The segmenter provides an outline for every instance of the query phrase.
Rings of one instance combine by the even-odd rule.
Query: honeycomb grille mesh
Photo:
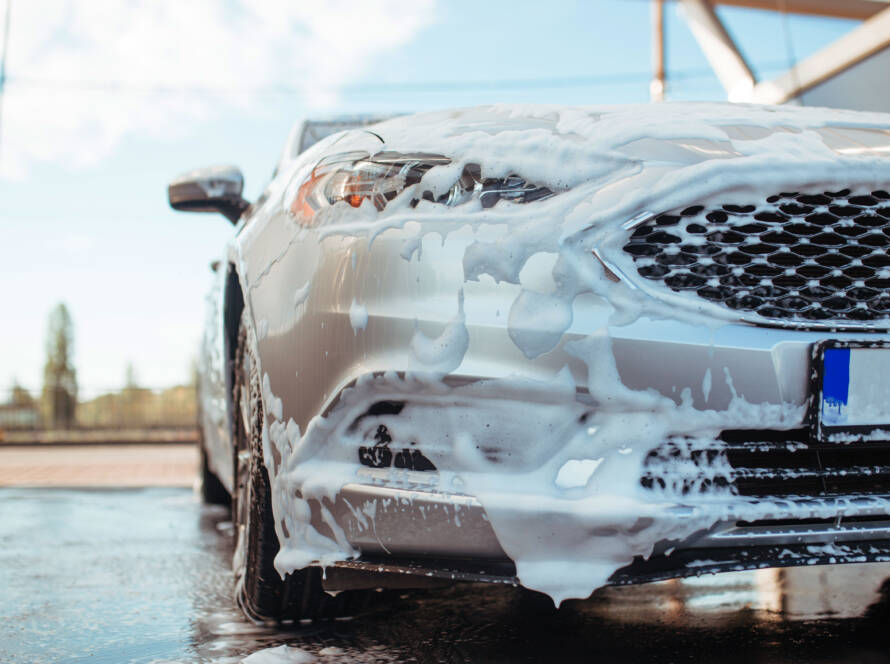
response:
[[[636,228],[622,249],[632,256],[638,273],[645,279],[660,282],[675,292],[689,293],[737,311],[785,321],[842,322],[871,321],[890,318],[890,195],[886,190],[852,192],[846,189],[833,192],[786,192],[771,196],[759,205],[692,206],[681,211],[662,214]]]

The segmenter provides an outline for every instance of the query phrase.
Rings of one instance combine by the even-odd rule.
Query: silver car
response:
[[[237,168],[204,169],[177,178],[168,189],[176,209],[223,212],[236,228],[214,275],[200,365],[200,399],[205,498],[219,502],[231,496],[237,537],[234,564],[238,602],[251,618],[318,617],[351,610],[374,588],[430,586],[460,580],[517,584],[554,599],[583,598],[601,586],[762,567],[890,560],[890,116],[818,109],[702,104],[666,104],[593,108],[492,106],[397,117],[373,124],[354,123],[306,148],[289,144],[262,198],[248,205]]]

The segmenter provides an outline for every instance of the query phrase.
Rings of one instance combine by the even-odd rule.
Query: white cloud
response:
[[[258,102],[249,95],[153,94],[158,89],[252,90],[282,85],[300,90],[308,107],[319,107],[336,99],[337,88],[365,73],[376,57],[407,42],[434,20],[435,0],[107,0],[33,0],[13,3],[7,72],[9,79],[3,104],[3,133],[0,176],[23,176],[38,162],[56,162],[78,167],[95,163],[113,152],[123,138],[134,133],[170,138],[227,107],[254,108]]]

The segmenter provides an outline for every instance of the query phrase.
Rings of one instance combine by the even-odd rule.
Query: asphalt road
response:
[[[890,595],[878,592],[890,569],[884,564],[720,575],[692,581],[606,589],[585,602],[574,602],[557,612],[541,612],[515,589],[468,585],[437,592],[416,592],[349,620],[279,629],[255,626],[242,620],[230,597],[231,527],[226,510],[201,506],[190,490],[180,488],[79,490],[42,488],[0,488],[0,662],[155,662],[305,662],[312,656],[319,662],[637,662],[890,662]],[[257,652],[283,645],[289,649],[262,653]]]

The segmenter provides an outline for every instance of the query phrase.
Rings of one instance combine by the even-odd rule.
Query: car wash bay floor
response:
[[[0,662],[241,662],[371,662],[626,662],[630,661],[791,662],[890,662],[890,592],[881,593],[883,579],[890,577],[890,565],[867,565],[729,574],[645,586],[604,589],[585,602],[571,602],[558,612],[543,612],[513,588],[465,585],[437,591],[417,591],[347,620],[274,629],[244,622],[231,598],[231,524],[226,509],[201,505],[190,488],[111,489],[1,488],[0,493]]]

